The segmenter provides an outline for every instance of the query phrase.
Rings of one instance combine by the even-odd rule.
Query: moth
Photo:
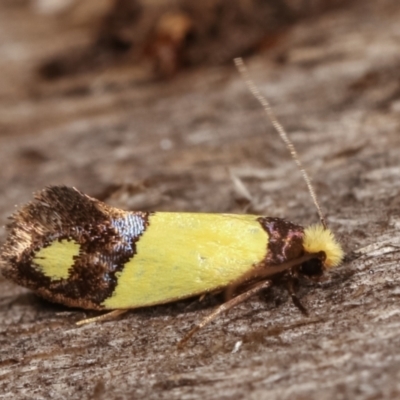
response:
[[[11,218],[11,222],[7,225],[8,237],[1,250],[0,261],[1,272],[7,278],[50,301],[72,307],[111,312],[82,322],[91,322],[113,317],[131,309],[167,303],[216,291],[225,291],[226,301],[190,331],[180,344],[184,344],[193,334],[224,312],[270,286],[277,280],[285,280],[292,299],[302,312],[307,312],[295,294],[294,282],[301,275],[318,282],[326,270],[339,265],[343,257],[343,250],[331,231],[327,227],[309,179],[298,158],[294,148],[267,102],[249,78],[242,60],[237,58],[236,63],[251,91],[259,101],[300,167],[322,222],[305,228],[284,219],[257,215],[125,211],[112,207],[73,188],[64,186],[51,186],[37,193],[32,201],[20,208]]]

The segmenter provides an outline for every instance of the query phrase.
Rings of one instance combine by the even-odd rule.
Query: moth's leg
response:
[[[276,265],[265,265],[263,264],[251,269],[246,272],[240,277],[235,281],[228,286],[225,291],[225,300],[228,301],[232,298],[237,288],[241,287],[244,284],[249,281],[255,280],[259,282],[268,278],[272,278],[278,274],[291,270],[292,268],[302,264],[304,262],[321,255],[318,253],[307,253],[301,257]]]
[[[303,305],[297,296],[295,289],[296,278],[292,276],[289,276],[287,282],[287,288],[288,292],[291,297],[293,303],[300,311],[303,315],[308,316],[309,316],[309,314],[307,310]]]
[[[207,294],[208,293],[205,293],[201,295],[198,300],[200,302],[202,302],[205,298]]]
[[[178,348],[182,348],[193,335],[206,326],[219,316],[221,314],[229,310],[239,304],[245,301],[249,298],[253,296],[262,290],[267,288],[272,285],[272,281],[266,280],[259,283],[245,292],[233,298],[216,308],[212,313],[207,316],[190,331],[183,339],[178,342]]]
[[[204,293],[199,296],[199,298],[189,303],[184,309],[186,311],[188,311],[192,309],[200,303],[204,301],[207,297],[214,296],[222,292],[221,291],[220,289],[213,291]]]
[[[81,320],[77,322],[76,321],[76,325],[80,326],[82,325],[94,323],[98,322],[102,322],[108,320],[114,319],[130,310],[128,309],[116,309],[118,310],[113,310],[104,314],[94,317]]]

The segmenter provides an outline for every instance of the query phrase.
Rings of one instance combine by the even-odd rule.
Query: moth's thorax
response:
[[[263,264],[268,265],[276,265],[291,261],[307,255],[316,255],[310,259],[296,266],[296,270],[301,274],[313,279],[317,280],[322,277],[324,271],[328,269],[339,265],[343,258],[344,252],[331,231],[320,224],[311,225],[305,229],[301,226],[280,218],[260,217],[259,221],[269,235],[268,248],[268,252]]]
[[[280,218],[264,217],[260,217],[258,220],[263,228],[265,229],[269,237],[267,253],[264,262],[267,265],[277,265],[300,257],[304,252],[303,243],[304,231],[303,227],[286,220]]]

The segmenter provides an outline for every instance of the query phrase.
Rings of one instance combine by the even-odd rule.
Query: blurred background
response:
[[[242,56],[247,58],[255,80],[273,102],[299,147],[319,148],[316,154],[304,155],[318,164],[327,150],[333,159],[332,146],[345,146],[333,151],[352,154],[364,146],[367,140],[365,134],[356,136],[367,124],[370,114],[356,112],[366,104],[377,108],[398,107],[398,31],[394,22],[399,15],[397,1],[288,0],[210,0],[199,2],[184,0],[163,1],[117,0],[5,0],[0,3],[0,157],[1,179],[0,217],[3,222],[14,204],[26,201],[33,191],[50,184],[67,184],[103,198],[113,193],[116,204],[130,208],[223,211],[239,211],[227,168],[236,168],[235,174],[246,180],[259,205],[257,212],[291,216],[290,206],[282,205],[282,193],[293,188],[304,196],[287,192],[288,198],[309,196],[301,186],[293,186],[300,179],[285,149],[261,115],[262,111],[248,93],[232,63],[233,57]],[[293,172],[293,179],[280,179],[288,170]],[[302,217],[295,205],[296,218]],[[314,120],[323,127],[312,126]],[[328,185],[341,185],[332,180]],[[328,120],[335,121],[331,129]]]
[[[50,184],[67,184],[101,197],[107,196],[126,183],[130,200],[129,207],[153,209],[236,211],[227,167],[241,168],[241,175],[256,181],[253,189],[258,192],[260,183],[266,184],[264,174],[279,177],[272,167],[288,162],[288,168],[296,171],[279,140],[260,116],[262,111],[246,90],[232,64],[232,58],[239,56],[254,58],[254,77],[261,86],[268,81],[268,96],[280,98],[277,111],[282,115],[298,107],[305,116],[312,109],[316,119],[319,103],[334,101],[336,82],[329,75],[338,63],[350,55],[354,64],[354,51],[363,51],[362,43],[357,44],[357,20],[361,12],[365,17],[364,30],[373,11],[369,5],[337,0],[210,0],[200,2],[187,1],[127,0],[76,1],[71,0],[6,0],[0,3],[0,101],[1,181],[0,217],[3,222],[12,209],[12,205],[29,199],[33,191]],[[365,78],[360,70],[354,82],[354,93],[378,78],[372,73]],[[294,112],[284,121],[292,129],[303,130]],[[270,197],[274,191],[282,193],[289,184],[275,182],[268,189]],[[275,204],[272,212],[285,214],[286,206]],[[353,30],[351,39],[340,38],[343,29]],[[395,3],[384,2],[383,12],[389,13]],[[153,193],[141,194],[143,187],[156,188]],[[262,213],[273,200],[265,198]],[[314,29],[306,29],[312,22]]]
[[[333,275],[333,283],[302,289],[303,299],[325,321],[305,323],[279,290],[267,303],[254,302],[254,307],[229,313],[233,324],[218,322],[182,357],[169,349],[198,316],[173,305],[142,311],[141,320],[135,314],[118,322],[118,336],[124,346],[109,347],[115,336],[112,323],[84,331],[67,331],[77,314],[39,301],[22,289],[1,279],[2,352],[0,390],[10,398],[21,396],[23,386],[46,399],[50,393],[60,398],[96,398],[109,390],[131,398],[159,398],[164,391],[172,398],[242,398],[324,398],[363,399],[400,398],[400,359],[392,351],[399,348],[399,254],[392,240],[397,240],[400,223],[400,2],[396,0],[4,0],[0,1],[0,225],[4,225],[15,206],[28,202],[34,192],[48,185],[66,184],[123,209],[219,212],[249,212],[287,218],[305,226],[318,218],[298,169],[233,66],[233,57],[244,56],[254,81],[271,102],[292,139],[312,179],[331,228],[337,233],[349,256],[343,268]],[[238,340],[244,345],[236,355],[231,352]],[[101,380],[111,368],[117,376]],[[29,373],[19,362],[28,358]],[[4,227],[0,228],[0,244],[6,235]],[[56,311],[62,311],[72,318],[58,317]],[[249,192],[242,191],[238,179]]]

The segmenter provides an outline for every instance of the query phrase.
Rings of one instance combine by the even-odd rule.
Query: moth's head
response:
[[[304,230],[303,243],[303,248],[307,254],[316,254],[316,257],[305,262],[299,266],[299,272],[303,275],[311,279],[316,280],[321,277],[325,270],[338,266],[344,257],[344,253],[341,246],[336,239],[332,231],[324,227],[320,224],[316,224],[308,227]]]

